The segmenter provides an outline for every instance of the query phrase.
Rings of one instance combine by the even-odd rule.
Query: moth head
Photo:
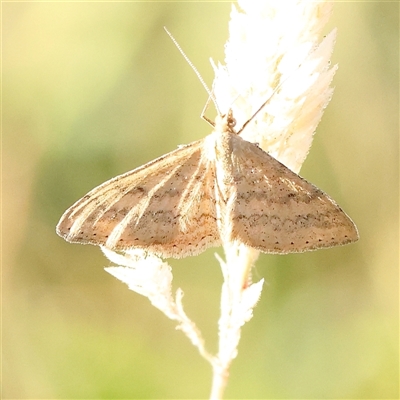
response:
[[[229,109],[228,113],[223,115],[218,115],[215,120],[215,130],[222,132],[237,133],[234,129],[235,125],[236,125],[236,121],[234,117],[231,109]]]

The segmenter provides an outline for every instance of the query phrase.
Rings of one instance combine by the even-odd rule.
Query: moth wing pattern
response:
[[[293,252],[300,252],[350,243],[358,240],[358,232],[353,222],[337,204],[325,193],[290,170],[256,145],[244,140],[239,136],[232,136],[232,151],[233,177],[236,188],[236,200],[233,204],[232,215],[232,237],[247,245],[266,253],[274,253],[283,254]]]
[[[132,248],[144,249],[164,257],[173,257],[177,258],[200,253],[209,247],[221,245],[217,226],[214,196],[215,172],[213,165],[203,156],[201,140],[177,149],[136,169],[114,178],[95,188],[78,201],[65,212],[57,226],[57,233],[68,241],[77,243],[101,245],[114,250],[122,250]]]

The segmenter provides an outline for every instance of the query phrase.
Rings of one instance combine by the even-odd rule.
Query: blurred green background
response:
[[[163,29],[166,25],[209,84],[214,79],[208,57],[223,61],[223,47],[228,35],[230,2],[40,3],[3,3],[3,139],[3,245],[2,249],[3,321],[2,382],[3,398],[206,398],[210,391],[211,369],[176,326],[150,304],[101,268],[110,265],[97,247],[70,245],[56,235],[55,226],[65,209],[92,188],[115,175],[128,171],[185,143],[204,137],[211,129],[198,117],[208,96]],[[330,194],[357,223],[361,238],[357,244],[305,254],[282,256],[261,255],[254,272],[254,281],[265,277],[266,285],[252,321],[244,327],[238,356],[232,366],[226,398],[398,398],[399,352],[398,200],[399,44],[399,3],[371,2],[338,2],[326,32],[337,26],[338,37],[332,61],[340,65],[334,81],[335,93],[318,128],[314,144],[300,174]],[[199,256],[173,262],[174,286],[184,288],[186,310],[202,330],[211,351],[215,351],[221,274],[213,249]]]

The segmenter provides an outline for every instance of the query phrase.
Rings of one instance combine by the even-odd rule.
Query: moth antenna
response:
[[[165,26],[164,29],[168,35],[189,65],[195,73],[201,83],[205,89],[208,94],[210,99],[212,100],[219,115],[221,115],[219,108],[214,95],[212,91],[210,90],[197,69],[184,52],[181,47],[176,40],[172,35],[167,29]],[[202,118],[208,122],[210,121],[206,118],[205,118],[203,112],[202,114]],[[207,100],[206,107],[208,104],[209,100]]]
[[[293,76],[292,74],[289,74],[284,80],[277,85],[271,94],[266,100],[250,118],[245,122],[241,128],[237,133],[239,135],[249,123],[255,119],[255,118],[259,113],[269,102],[272,98],[282,87],[285,82]],[[300,63],[298,67],[296,67],[295,71],[296,71],[301,67],[302,63]]]

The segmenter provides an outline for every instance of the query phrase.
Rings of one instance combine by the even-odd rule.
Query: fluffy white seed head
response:
[[[231,14],[230,33],[225,52],[225,65],[212,63],[215,69],[214,92],[220,109],[224,114],[231,107],[239,129],[252,116],[263,103],[268,102],[254,121],[247,126],[241,135],[245,139],[259,144],[262,148],[295,172],[298,173],[311,145],[313,134],[332,95],[331,81],[336,70],[336,66],[330,68],[330,59],[337,31],[333,31],[320,42],[321,32],[332,12],[332,3],[325,1],[314,2],[293,0],[281,1],[257,1],[239,0],[240,11],[233,5]]]

